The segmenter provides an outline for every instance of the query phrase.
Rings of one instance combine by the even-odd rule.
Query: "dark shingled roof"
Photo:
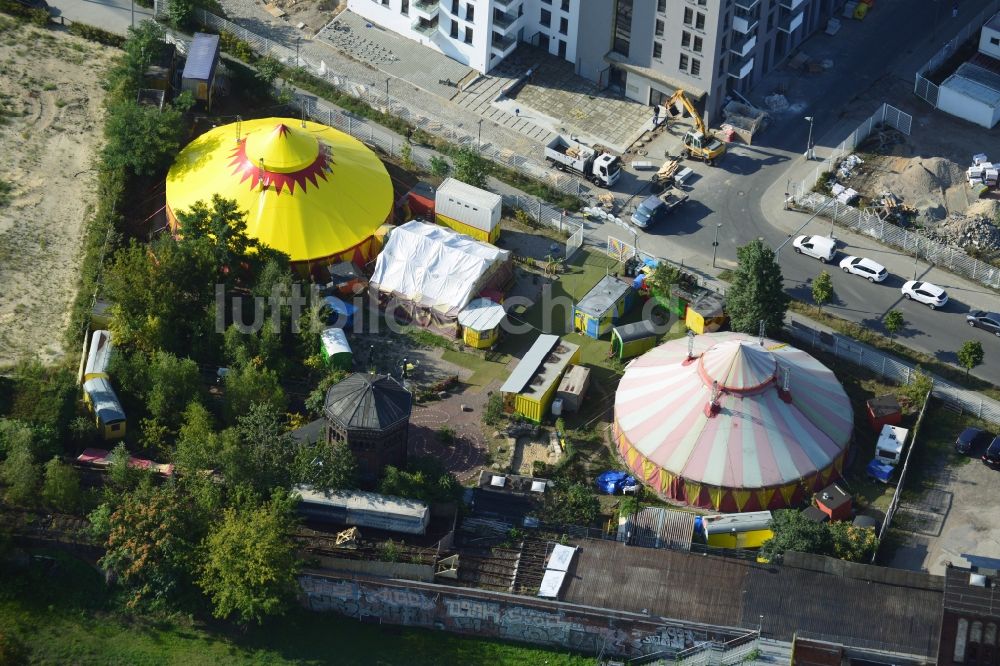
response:
[[[409,418],[411,411],[411,394],[394,378],[390,376],[359,373],[354,373],[329,389],[325,401],[325,415],[339,425],[348,429],[375,430],[384,430]]]

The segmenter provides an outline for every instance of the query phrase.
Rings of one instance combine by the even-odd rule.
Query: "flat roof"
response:
[[[556,358],[549,360],[543,359],[543,363],[530,383],[519,392],[523,396],[534,397],[542,395],[559,377],[571,361],[573,355],[580,346],[561,340],[552,353]]]
[[[630,285],[612,276],[605,276],[585,295],[577,305],[576,309],[595,318],[601,317],[613,307],[631,289]]]
[[[566,373],[563,377],[557,390],[561,393],[580,394],[588,386],[590,374],[590,368],[580,365],[573,365]]]
[[[978,616],[1000,617],[1000,585],[997,576],[972,568],[950,566],[945,571],[945,582],[944,608],[953,611]],[[985,587],[973,585],[971,581],[972,576],[977,573],[986,576],[987,580]]]
[[[555,335],[541,334],[536,340],[531,347],[518,363],[499,390],[503,393],[520,393],[528,384],[543,361],[549,353],[559,343],[559,337]]]
[[[992,107],[1000,106],[1000,76],[971,63],[964,63],[941,85]]]
[[[183,79],[204,80],[210,80],[218,60],[220,36],[206,33],[195,33],[194,37],[190,46],[182,77]]]
[[[502,204],[502,196],[468,184],[453,178],[446,178],[437,189],[435,197],[450,196],[465,203],[474,204],[486,209],[491,209]]]
[[[427,504],[417,500],[363,491],[318,491],[307,485],[298,485],[293,488],[301,497],[303,501],[319,504],[345,508],[349,510],[387,512],[395,515],[406,516],[422,520],[429,510]]]

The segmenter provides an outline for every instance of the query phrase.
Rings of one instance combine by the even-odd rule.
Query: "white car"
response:
[[[944,306],[948,301],[948,296],[945,290],[929,282],[911,281],[907,281],[903,286],[901,290],[903,295],[909,300],[913,300],[927,305],[932,309]]]
[[[874,283],[884,281],[888,275],[887,269],[871,259],[853,256],[848,256],[840,262],[840,266],[845,273],[849,273],[861,276]]]
[[[836,253],[836,241],[832,238],[818,235],[810,236],[803,235],[796,238],[793,242],[793,246],[798,254],[803,254],[827,262],[831,261]]]

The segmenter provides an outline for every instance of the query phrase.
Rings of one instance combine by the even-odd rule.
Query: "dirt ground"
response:
[[[62,337],[78,282],[78,264],[85,219],[95,204],[95,178],[91,167],[102,136],[103,93],[97,81],[112,59],[114,50],[62,33],[15,26],[5,17],[0,17],[0,151],[5,156],[0,165],[0,181],[10,184],[8,205],[0,205],[0,365],[9,363],[24,355],[34,353],[49,361],[60,353]]]
[[[338,15],[347,8],[347,0],[263,0],[261,3],[269,13],[275,14],[286,21],[291,25],[297,27],[300,23],[305,25],[301,29],[308,34],[313,35],[317,33]],[[278,11],[285,12],[282,16]]]

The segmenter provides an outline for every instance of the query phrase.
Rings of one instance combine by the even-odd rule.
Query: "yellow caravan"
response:
[[[758,548],[766,541],[774,537],[770,527],[772,516],[770,511],[739,513],[701,517],[701,529],[708,546],[717,548],[740,549],[753,549]]]
[[[97,377],[85,381],[83,387],[85,400],[93,412],[98,430],[102,438],[106,440],[124,439],[126,432],[126,417],[117,396],[106,377]]]
[[[505,412],[517,414],[537,423],[542,421],[551,404],[563,375],[571,364],[578,362],[580,355],[580,346],[562,340],[556,335],[540,335],[533,345],[517,365],[500,389]]]

